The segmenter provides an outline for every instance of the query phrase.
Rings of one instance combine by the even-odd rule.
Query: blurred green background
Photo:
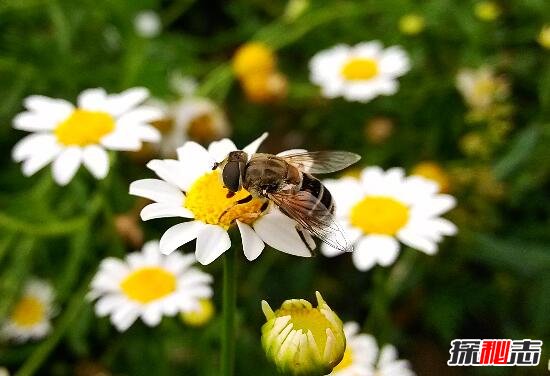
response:
[[[271,153],[294,147],[349,150],[363,155],[361,165],[404,166],[409,172],[417,163],[428,160],[437,162],[449,177],[450,193],[458,199],[458,206],[447,216],[459,227],[459,236],[445,240],[434,257],[406,248],[394,266],[359,273],[349,257],[301,259],[268,249],[254,263],[239,257],[237,375],[275,375],[260,346],[261,298],[276,306],[289,297],[312,299],[317,289],[344,321],[356,320],[382,343],[394,343],[419,375],[514,375],[543,374],[550,354],[550,53],[538,38],[543,26],[550,22],[549,0],[515,0],[496,2],[498,14],[492,19],[479,15],[478,2],[466,0],[278,1],[242,0],[230,1],[1,0],[0,5],[0,161],[0,320],[6,317],[28,274],[52,281],[57,293],[58,310],[52,334],[42,341],[22,345],[0,344],[0,365],[20,374],[76,375],[214,375],[218,373],[222,260],[204,268],[215,276],[216,317],[204,328],[188,328],[176,318],[165,318],[159,327],[149,329],[139,321],[123,334],[117,333],[108,320],[95,318],[91,304],[83,299],[89,279],[104,256],[122,256],[133,249],[116,230],[115,217],[134,209],[137,201],[127,193],[129,182],[152,175],[135,155],[119,153],[107,179],[98,183],[82,170],[68,187],[55,187],[48,168],[27,179],[9,156],[13,146],[25,133],[11,129],[11,122],[26,95],[39,94],[72,100],[86,87],[103,87],[114,93],[135,86],[146,86],[157,99],[169,102],[179,98],[170,81],[174,75],[193,76],[198,82],[198,94],[212,99],[226,111],[236,145],[243,146],[266,130],[271,134],[263,149]],[[401,79],[398,94],[364,104],[323,99],[308,78],[308,61],[316,52],[339,43],[351,44],[376,39],[387,45],[401,45],[410,55],[413,69]],[[457,338],[529,338],[545,340],[540,367],[447,368],[450,340]],[[288,91],[282,99],[259,104],[248,100],[231,72],[231,58],[237,47],[250,40],[263,41],[277,51],[278,69],[288,79]],[[508,83],[509,95],[487,114],[477,115],[467,105],[454,83],[460,69],[488,66]],[[155,10],[163,25],[157,36],[145,37],[135,31],[134,18],[142,10]],[[426,26],[416,35],[407,34],[399,25],[403,16],[413,13],[422,17]],[[158,238],[175,219],[139,223],[148,239]],[[193,244],[183,248],[191,253]]]

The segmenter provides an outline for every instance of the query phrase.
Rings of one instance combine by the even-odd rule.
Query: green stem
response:
[[[235,340],[235,322],[236,300],[236,254],[235,249],[231,248],[225,252],[224,259],[223,313],[224,321],[222,339],[221,372],[221,376],[232,376],[234,372]]]

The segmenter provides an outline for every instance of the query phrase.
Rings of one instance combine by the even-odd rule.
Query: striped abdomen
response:
[[[313,207],[313,211],[320,204],[324,205],[330,213],[334,213],[334,203],[331,195],[327,188],[316,178],[306,173],[302,173],[302,183],[300,189],[302,191],[306,191],[310,193],[318,199],[317,204]]]

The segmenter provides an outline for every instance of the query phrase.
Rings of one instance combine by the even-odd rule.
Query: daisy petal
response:
[[[383,266],[387,266],[394,262],[399,252],[399,245],[393,237],[382,235],[368,235],[360,239],[352,255],[354,263],[358,270],[363,271],[368,270],[378,263]]]
[[[297,256],[310,257],[311,253],[300,237],[296,229],[297,224],[291,219],[280,212],[277,208],[273,208],[269,213],[256,220],[253,225],[254,229],[263,241],[272,247],[280,251]]]
[[[140,87],[136,87],[127,90],[119,94],[115,94],[107,96],[106,106],[106,110],[114,116],[119,116],[123,114],[144,101],[149,96],[149,92],[146,88]]]
[[[105,110],[105,103],[107,96],[106,91],[102,88],[94,88],[92,89],[88,89],[84,91],[78,96],[77,101],[78,106],[80,109],[93,110]]]
[[[251,143],[242,149],[250,156],[256,153],[258,149],[263,142],[268,136],[268,132],[264,132],[263,134]]]
[[[237,150],[236,145],[230,139],[224,138],[223,140],[211,142],[208,148],[208,152],[213,160],[217,162],[220,162],[225,159],[230,152]]]
[[[180,205],[175,205],[171,203],[153,203],[148,205],[143,208],[140,214],[142,220],[145,221],[152,219],[171,217],[175,217],[192,218],[194,217],[193,213],[188,210]]]
[[[156,202],[169,203],[176,205],[182,205],[184,201],[184,194],[176,187],[162,180],[156,179],[140,179],[142,180],[135,181],[130,184],[129,193],[136,196],[147,198]]]
[[[49,154],[48,150],[59,150],[55,136],[50,134],[37,133],[35,134],[30,134],[19,141],[14,147],[12,151],[12,156],[15,162],[19,162],[27,158],[37,155]]]
[[[241,234],[243,249],[244,254],[249,261],[256,259],[261,253],[265,246],[264,242],[261,239],[255,231],[249,225],[237,220],[237,224]]]
[[[437,245],[434,241],[432,241],[427,238],[420,235],[414,231],[405,228],[400,231],[397,235],[398,239],[405,244],[410,247],[421,251],[429,255],[435,254],[438,250]]]
[[[160,250],[163,254],[169,254],[181,246],[196,238],[204,227],[206,226],[203,222],[197,221],[189,221],[191,222],[186,222],[175,225],[168,229],[163,235],[160,240],[159,246]]]
[[[64,186],[73,178],[77,171],[80,166],[82,159],[82,150],[77,147],[70,147],[62,151],[53,163],[52,168],[52,172],[54,180],[60,185]]]
[[[97,145],[90,145],[85,148],[82,154],[83,162],[86,168],[93,174],[95,178],[99,179],[103,179],[108,173],[109,169],[109,158],[107,153],[104,149]]]
[[[197,237],[196,250],[195,254],[198,262],[204,265],[210,264],[228,249],[230,248],[231,242],[228,234],[226,230],[219,226],[213,225],[204,225]]]
[[[13,123],[13,128],[30,132],[50,131],[58,124],[59,120],[50,116],[42,116],[32,113],[28,112],[24,112],[15,116]]]

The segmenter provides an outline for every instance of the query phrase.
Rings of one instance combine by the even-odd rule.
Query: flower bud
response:
[[[308,301],[301,299],[287,300],[274,312],[266,301],[262,301],[262,309],[267,320],[262,329],[262,345],[268,357],[276,366],[281,373],[286,374],[303,376],[308,375],[324,375],[329,373],[343,358],[346,346],[346,341],[342,323],[338,316],[333,312],[323,299],[320,293],[316,292],[318,305],[315,309]]]
[[[272,49],[263,43],[257,42],[251,42],[245,44],[238,49],[233,58],[233,69],[236,75],[241,78],[254,74],[262,73],[267,74],[273,72],[276,67],[276,58]]]

